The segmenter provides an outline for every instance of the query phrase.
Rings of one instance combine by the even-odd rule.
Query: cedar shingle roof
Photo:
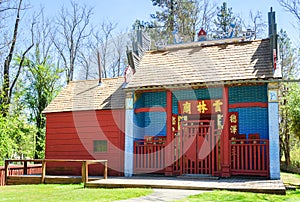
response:
[[[233,41],[237,39],[227,39],[225,40],[209,41],[186,44],[182,44],[170,46],[162,50],[152,51],[147,52],[143,57],[139,66],[131,82],[125,88],[132,88],[158,86],[163,86],[183,84],[201,83],[238,80],[257,79],[264,79],[273,78],[272,61],[270,53],[269,39],[250,41]]]
[[[125,94],[122,87],[124,80],[123,76],[119,78],[102,79],[102,85],[98,87],[98,80],[78,81],[74,81],[69,83],[59,94],[47,107],[42,113],[61,112],[73,111],[90,110],[113,109],[123,109],[125,100]]]

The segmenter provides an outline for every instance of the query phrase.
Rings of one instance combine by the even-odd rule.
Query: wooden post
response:
[[[88,162],[86,161],[82,161],[82,181],[84,184],[85,186],[88,181]]]
[[[228,121],[229,121],[228,117],[229,111],[229,99],[228,86],[224,86],[223,91],[224,109],[224,111],[225,109],[223,118],[224,120],[223,122],[224,124],[221,138],[222,158],[222,177],[230,177],[230,161],[231,153],[230,149],[229,132],[229,126]]]
[[[108,163],[106,160],[104,163],[104,179],[107,179],[108,171],[108,167],[107,169]]]
[[[23,174],[26,175],[27,175],[27,171],[28,163],[25,159],[24,163]]]
[[[42,172],[41,183],[44,184],[45,182],[46,168],[46,163],[45,159],[43,160],[42,161]]]
[[[9,161],[7,160],[5,160],[5,184],[7,184],[8,177],[9,173]]]
[[[172,140],[173,140],[172,133],[172,92],[169,90],[167,90],[166,95],[166,105],[167,103],[166,110],[166,131],[167,135],[166,139],[165,156],[165,175],[168,176],[172,176],[173,174],[174,148]]]

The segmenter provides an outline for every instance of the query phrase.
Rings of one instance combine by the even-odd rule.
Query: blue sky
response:
[[[108,20],[112,22],[118,23],[118,28],[122,30],[130,29],[135,19],[140,19],[146,21],[150,19],[150,13],[154,13],[155,7],[152,6],[151,0],[76,0],[81,4],[85,4],[88,6],[94,7],[93,24],[100,23],[104,20]],[[278,31],[282,28],[287,31],[295,46],[300,44],[299,35],[299,31],[296,30],[295,26],[298,27],[292,15],[284,11],[283,9],[276,0],[251,0],[247,1],[239,0],[225,0],[228,4],[228,6],[233,8],[234,13],[238,13],[240,15],[244,18],[248,18],[250,10],[255,11],[260,10],[265,17],[265,21],[267,21],[267,14],[271,6],[276,13]],[[44,5],[47,15],[53,17],[58,13],[62,5],[68,6],[70,5],[69,0],[30,0],[31,4],[34,9],[39,9],[40,5]],[[221,5],[224,0],[216,0],[217,4]]]

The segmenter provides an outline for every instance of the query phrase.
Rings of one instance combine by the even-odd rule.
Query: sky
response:
[[[136,19],[147,21],[151,20],[150,15],[156,8],[152,4],[151,0],[77,0],[78,3],[87,5],[89,7],[94,7],[94,14],[92,20],[94,24],[103,22],[103,19],[117,24],[120,31],[124,31],[129,30]],[[267,17],[271,6],[276,13],[277,28],[278,32],[281,28],[287,31],[289,36],[294,44],[294,45],[298,46],[300,45],[299,32],[296,27],[297,25],[294,17],[283,9],[279,4],[277,0],[215,0],[217,5],[221,5],[223,1],[227,2],[228,6],[233,8],[233,12],[238,14],[244,18],[248,18],[250,9],[254,12],[259,10],[263,13],[266,23],[268,19]],[[55,17],[62,6],[70,6],[70,0],[29,0],[33,8],[37,10],[43,5],[45,9],[46,14],[51,17]]]

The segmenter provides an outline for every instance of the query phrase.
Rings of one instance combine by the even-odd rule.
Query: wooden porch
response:
[[[106,180],[97,180],[87,183],[86,186],[88,188],[139,188],[174,189],[197,190],[226,190],[233,191],[250,192],[259,193],[278,194],[285,195],[286,191],[284,184],[281,180],[268,180],[264,178],[254,178],[256,177],[249,178],[241,177],[221,178],[217,180],[213,179],[207,179],[203,180],[195,179],[183,179],[176,177],[160,177],[135,176],[131,177],[111,177]]]
[[[29,160],[5,160],[5,185],[9,185],[32,184],[74,184],[83,182],[85,184],[93,180],[99,180],[100,178],[107,179],[107,160],[77,160],[55,159],[31,159]],[[56,162],[65,163],[81,163],[82,167],[81,176],[60,176],[46,175],[47,171],[47,163],[58,163]],[[89,164],[103,164],[104,166],[103,177],[89,177]],[[39,164],[41,173],[28,173],[28,167],[29,163]],[[15,166],[10,163],[19,163],[22,167],[22,172],[16,173],[10,171]]]

